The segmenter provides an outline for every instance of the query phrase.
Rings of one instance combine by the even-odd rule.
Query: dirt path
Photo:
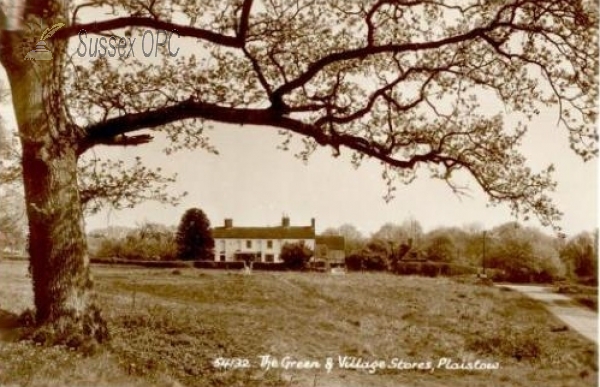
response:
[[[598,314],[592,311],[576,305],[574,300],[562,294],[555,293],[551,289],[542,286],[524,285],[499,285],[523,293],[529,297],[544,303],[548,309],[552,313],[575,331],[597,344],[598,342]]]

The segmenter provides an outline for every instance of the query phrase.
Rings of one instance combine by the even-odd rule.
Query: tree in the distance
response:
[[[22,187],[19,183],[19,176],[17,164],[15,157],[17,153],[17,142],[6,129],[5,124],[0,116],[0,258],[2,255],[2,251],[6,249],[12,252],[23,253],[26,243],[26,237],[27,233],[26,226],[27,221],[26,217]],[[0,83],[0,102],[3,102],[3,96],[2,86]]]
[[[425,254],[428,260],[434,261],[438,261],[449,262],[454,261],[456,257],[456,247],[452,238],[448,235],[443,234],[439,233],[438,235],[433,235],[427,240],[425,250]]]
[[[90,248],[90,254],[96,257],[105,258],[110,258],[114,257],[132,260],[173,260],[177,258],[175,239],[175,234],[172,229],[161,224],[151,223],[145,223],[129,231],[121,237],[112,237],[108,235],[101,235],[97,230],[96,235],[100,234],[100,238],[96,238],[96,249]]]
[[[571,238],[561,250],[560,253],[561,258],[569,270],[568,274],[578,279],[590,279],[597,282],[598,261],[597,238],[597,230],[595,233],[585,232],[580,233]]]
[[[196,208],[191,208],[185,212],[179,224],[176,236],[177,252],[177,257],[182,260],[208,260],[213,258],[214,240],[210,228],[210,223],[204,212],[200,209]]]
[[[354,225],[346,223],[336,228],[329,228],[323,231],[320,235],[327,236],[340,236],[344,237],[345,245],[345,254],[350,255],[365,248],[367,243],[367,240],[362,234]]]
[[[509,222],[494,228],[487,237],[486,247],[485,266],[499,269],[505,272],[509,281],[540,281],[544,282],[564,277],[565,268],[553,243],[553,238],[532,227],[524,227],[515,222]]]
[[[231,0],[204,2],[189,0],[92,1],[24,0],[24,22],[66,23],[46,44],[52,55],[52,61],[24,61],[25,54],[33,49],[42,32],[15,24],[0,27],[0,60],[9,79],[22,148],[22,173],[28,219],[36,324],[59,326],[59,321],[70,318],[90,337],[105,326],[94,304],[84,226],[83,197],[78,186],[78,160],[95,146],[136,146],[152,141],[152,135],[140,131],[162,131],[170,141],[167,152],[183,148],[212,150],[204,129],[212,122],[242,125],[250,131],[259,125],[283,132],[285,146],[293,133],[302,137],[305,148],[298,156],[306,160],[318,146],[330,147],[334,155],[349,151],[356,166],[368,157],[380,162],[390,198],[398,183],[411,183],[419,166],[430,168],[432,178],[446,181],[453,192],[462,192],[454,177],[465,171],[493,203],[507,203],[515,213],[537,215],[544,224],[555,224],[561,215],[547,194],[553,190],[552,166],[538,172],[531,170],[519,147],[531,119],[543,105],[554,108],[575,152],[587,160],[596,155],[598,5],[591,0],[481,1],[386,1],[344,2]],[[161,57],[148,61],[122,56],[73,60],[68,40],[77,44],[79,31],[85,30],[88,36],[137,33],[148,30],[177,31],[172,46],[157,47]],[[517,128],[506,124],[502,114],[514,111],[523,119]],[[195,50],[186,52],[182,43],[190,39]],[[100,12],[105,20],[83,20]],[[179,56],[170,56],[179,47]]]

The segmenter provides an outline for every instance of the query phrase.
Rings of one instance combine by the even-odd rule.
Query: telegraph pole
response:
[[[482,263],[481,261],[482,267],[482,274],[486,275],[485,274],[485,267],[486,249],[486,231],[485,229],[482,233]]]

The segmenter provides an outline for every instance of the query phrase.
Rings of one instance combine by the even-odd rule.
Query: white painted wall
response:
[[[226,261],[234,261],[236,252],[252,253],[261,252],[261,257],[260,261],[266,262],[266,254],[274,254],[274,262],[281,262],[280,255],[282,247],[285,243],[296,243],[303,240],[307,247],[314,251],[315,249],[315,239],[273,239],[271,248],[268,247],[268,239],[248,239],[226,238],[215,238],[215,255],[214,257],[215,261],[221,261],[220,257],[224,253]],[[251,247],[247,247],[246,241],[251,241]]]

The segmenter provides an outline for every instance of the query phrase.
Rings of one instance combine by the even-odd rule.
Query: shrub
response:
[[[383,271],[388,270],[388,263],[386,257],[381,253],[375,253],[368,251],[361,251],[363,252],[356,253],[346,257],[345,262],[347,269],[351,271],[358,271],[362,270],[371,271]]]
[[[546,354],[544,350],[544,343],[548,340],[546,334],[539,329],[535,328],[520,329],[512,326],[507,325],[499,327],[491,327],[479,335],[469,338],[467,345],[468,349],[486,356],[511,357],[518,361],[526,360],[531,361],[539,361]]]
[[[240,270],[244,268],[244,261],[211,261],[203,260],[201,261],[193,261],[193,265],[195,268],[208,269],[215,269],[236,270]]]
[[[177,261],[169,261],[147,260],[132,260],[116,258],[91,258],[89,262],[96,264],[121,265],[125,265],[138,266],[152,268],[183,268],[192,267],[192,263]]]
[[[254,262],[252,266],[254,270],[277,271],[283,271],[287,270],[287,267],[285,263],[279,262],[274,263],[270,262]]]
[[[575,299],[578,303],[594,311],[598,311],[598,304],[597,295],[587,295],[583,296],[576,296]]]
[[[388,265],[387,260],[384,255],[380,254],[369,254],[363,257],[363,263],[365,270],[372,271],[384,271],[388,269]]]
[[[283,261],[288,269],[293,270],[301,270],[305,268],[309,260],[313,255],[313,251],[309,248],[302,242],[296,243],[285,243],[282,248],[280,256]]]
[[[362,259],[360,255],[358,254],[352,254],[345,257],[345,264],[348,269],[349,270],[353,271],[357,271],[361,270],[362,264]]]
[[[419,262],[399,262],[396,266],[395,271],[397,274],[408,275],[413,275],[420,274],[421,272],[421,263]]]
[[[450,264],[449,267],[449,275],[456,276],[461,275],[474,274],[478,273],[478,268],[471,266],[455,264]]]

